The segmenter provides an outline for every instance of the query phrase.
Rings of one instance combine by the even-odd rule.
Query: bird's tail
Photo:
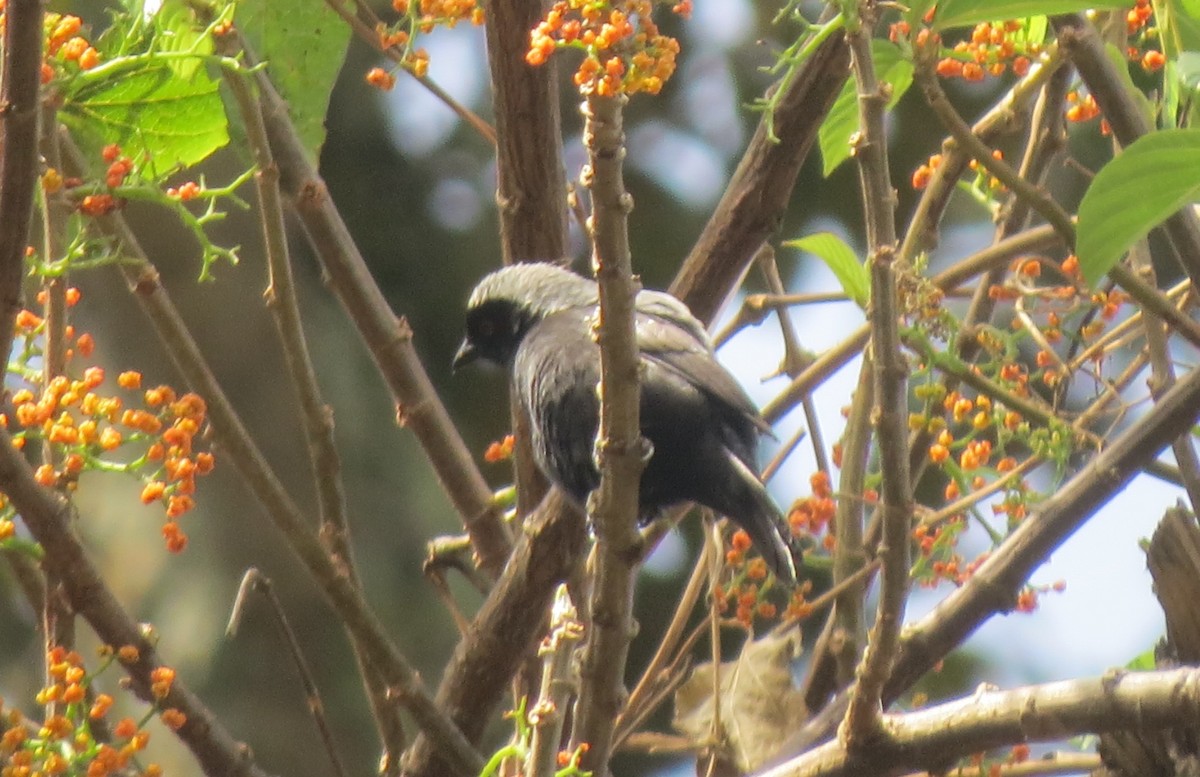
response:
[[[777,578],[788,584],[795,584],[802,555],[799,545],[791,541],[791,532],[783,516],[757,476],[736,456],[728,454],[738,473],[738,490],[742,492],[735,500],[736,508],[727,511],[727,516],[747,532],[752,542]]]

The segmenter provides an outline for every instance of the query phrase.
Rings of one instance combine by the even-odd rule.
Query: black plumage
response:
[[[649,520],[667,506],[690,500],[712,508],[744,528],[777,577],[794,582],[795,564],[785,522],[757,477],[756,453],[759,434],[768,428],[738,383],[716,360],[703,327],[680,301],[663,292],[641,291],[636,300],[636,331],[641,363],[641,432],[654,448],[641,479],[639,499],[642,520]],[[581,505],[600,482],[593,455],[598,423],[599,348],[593,334],[598,302],[597,283],[554,265],[533,262],[504,268],[482,278],[468,301],[465,338],[455,358],[455,367],[480,358],[511,369],[513,389],[531,419],[533,452],[539,468]]]

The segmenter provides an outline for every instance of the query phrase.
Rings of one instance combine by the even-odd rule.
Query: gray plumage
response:
[[[668,506],[689,500],[710,507],[743,527],[778,578],[795,581],[795,562],[785,522],[757,476],[756,453],[759,433],[769,429],[735,379],[717,362],[704,327],[677,298],[663,292],[644,290],[637,295],[635,325],[641,363],[641,431],[654,447],[642,477],[638,498],[643,522]],[[599,300],[596,282],[545,262],[506,267],[481,279],[468,300],[466,336],[455,358],[455,367],[480,358],[511,369],[513,390],[530,417],[533,454],[541,471],[581,505],[600,481],[593,454],[598,424],[599,348],[592,334]]]

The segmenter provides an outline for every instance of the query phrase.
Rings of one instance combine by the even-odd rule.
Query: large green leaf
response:
[[[860,306],[865,306],[868,302],[870,290],[870,278],[867,270],[852,248],[836,235],[829,232],[819,232],[805,237],[783,243],[783,245],[811,253],[817,256],[832,270],[846,294]]]
[[[246,37],[256,56],[266,63],[271,80],[289,105],[289,114],[314,162],[325,137],[324,121],[332,89],[346,51],[350,34],[349,27],[321,0],[243,0],[236,5],[235,23]]]
[[[851,155],[851,138],[858,128],[858,112],[856,83],[853,78],[848,78],[844,84],[841,92],[822,124],[819,133],[819,141],[823,164],[823,175],[827,177]],[[913,65],[896,46],[882,40],[872,40],[872,55],[879,80],[889,83],[892,91],[888,108],[893,107],[910,87],[913,77]]]
[[[934,23],[934,28],[940,30],[1002,19],[1013,19],[1039,15],[1049,15],[1079,12],[1091,8],[1113,8],[1131,5],[1128,0],[942,0],[938,5]]]
[[[159,174],[198,163],[228,142],[226,118],[217,83],[202,70],[195,70],[188,79],[181,77],[178,70],[163,61],[147,58],[124,67],[115,62],[67,83],[62,118],[82,142],[93,149],[112,143],[119,144],[127,155],[136,159],[146,158]]]
[[[1079,207],[1078,233],[1076,250],[1085,279],[1092,285],[1101,279],[1135,242],[1179,209],[1200,199],[1200,130],[1168,130],[1149,134],[1138,140],[1101,169],[1089,187]]]

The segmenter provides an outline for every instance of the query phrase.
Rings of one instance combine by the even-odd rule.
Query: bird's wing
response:
[[[636,324],[637,343],[642,357],[674,373],[691,385],[718,400],[734,411],[750,418],[761,431],[769,431],[769,426],[762,419],[753,403],[730,373],[719,363],[707,343],[698,340],[691,328],[683,328],[675,321],[654,315],[642,309],[637,315]]]

